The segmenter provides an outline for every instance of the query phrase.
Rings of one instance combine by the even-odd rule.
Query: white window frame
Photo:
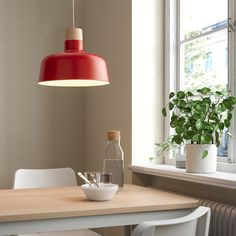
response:
[[[180,11],[178,2],[181,0],[165,0],[165,101],[168,101],[168,96],[171,91],[175,91],[179,90],[180,86],[180,65],[179,54],[180,50],[179,46],[180,44],[176,41],[179,37],[180,31],[179,32],[180,26],[179,17]],[[236,66],[236,61],[235,57],[236,53],[236,42],[235,31],[236,9],[236,5],[233,0],[228,0],[228,12],[229,16],[228,23],[228,30],[231,31],[228,36],[228,48],[230,49],[228,55],[228,85],[233,95],[236,95],[236,84],[234,80],[236,79],[236,74],[234,69]],[[229,142],[228,158],[219,158],[218,161],[222,161],[230,163],[236,163],[236,112],[234,112],[234,115],[230,129],[230,131],[234,137],[232,141],[231,139]],[[171,130],[168,122],[170,117],[165,120],[165,138],[168,138],[171,133]],[[225,170],[225,164],[224,167]]]

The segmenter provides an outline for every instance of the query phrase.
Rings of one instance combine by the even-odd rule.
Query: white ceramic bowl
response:
[[[88,200],[97,201],[107,201],[112,199],[116,193],[118,189],[118,185],[114,184],[105,184],[99,183],[99,187],[94,186],[90,187],[89,184],[87,184],[81,185],[81,187]]]

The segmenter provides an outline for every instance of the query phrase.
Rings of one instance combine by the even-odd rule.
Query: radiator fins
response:
[[[217,202],[208,200],[199,199],[202,206],[206,206],[211,208],[211,216],[210,227],[209,236],[236,236],[236,207],[222,203]]]

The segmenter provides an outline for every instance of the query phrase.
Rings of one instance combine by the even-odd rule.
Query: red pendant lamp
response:
[[[72,87],[86,87],[95,86],[106,85],[110,83],[109,81],[106,63],[104,59],[97,55],[89,53],[83,50],[83,42],[82,29],[78,28],[74,28],[74,0],[72,0],[73,10],[73,27],[66,30],[65,50],[61,53],[58,53],[45,57],[42,62],[41,65],[40,75],[38,84],[43,85],[49,86]]]

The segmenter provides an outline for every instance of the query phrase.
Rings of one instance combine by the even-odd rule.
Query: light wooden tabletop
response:
[[[192,208],[197,207],[199,204],[198,200],[193,199],[181,196],[155,189],[142,187],[135,185],[125,185],[122,191],[115,195],[115,196],[111,201],[99,202],[88,201],[85,197],[80,187],[69,187],[57,188],[13,190],[0,190],[0,222],[19,221],[23,220],[24,221],[28,220],[58,218],[80,216],[103,215],[109,214],[128,213],[155,211]]]

